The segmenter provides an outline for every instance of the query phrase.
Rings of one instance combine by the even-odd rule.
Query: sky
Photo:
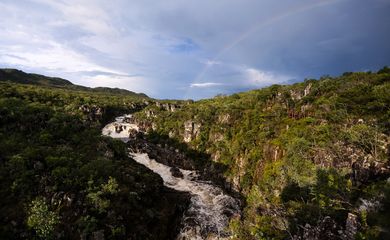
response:
[[[287,84],[328,75],[334,76],[351,71],[375,71],[390,63],[390,0],[212,0],[153,0],[0,0],[0,68],[17,68],[24,71],[65,78],[77,84],[93,87],[102,86],[122,88],[137,92],[142,92],[154,98],[195,99],[208,98],[220,94],[226,94],[260,88],[274,84]]]

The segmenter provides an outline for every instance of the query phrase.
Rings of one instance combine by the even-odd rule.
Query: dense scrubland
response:
[[[6,79],[12,81],[0,82],[0,239],[103,239],[171,239],[174,233],[180,205],[186,198],[163,187],[161,178],[142,166],[137,164],[128,157],[125,143],[101,136],[101,128],[119,114],[135,112],[144,107],[147,97],[125,92],[116,93],[111,91],[96,92],[89,90],[74,89],[53,87],[51,83],[35,85],[18,84],[10,79]]]
[[[123,90],[78,88],[62,80],[48,78],[43,81],[23,81],[30,75],[20,77],[0,75],[0,223],[0,238],[11,239],[104,237],[108,239],[158,239],[173,238],[177,215],[187,198],[163,188],[161,178],[133,161],[127,156],[125,143],[101,136],[101,128],[115,117],[125,113],[135,113],[135,122],[148,133],[145,137],[148,141],[165,144],[186,155],[197,169],[213,176],[221,176],[226,182],[223,187],[228,191],[238,192],[243,201],[243,216],[232,219],[230,226],[234,239],[390,239],[390,178],[389,160],[390,110],[390,69],[386,67],[376,73],[368,72],[346,73],[339,77],[324,77],[290,85],[275,85],[262,89],[197,101],[158,101]]]
[[[386,67],[376,73],[368,72],[346,73],[339,77],[325,76],[318,80],[310,79],[291,85],[275,85],[262,89],[188,103],[180,104],[173,109],[162,108],[159,104],[149,106],[143,111],[136,114],[139,122],[144,124],[151,141],[159,141],[172,144],[184,151],[204,168],[211,168],[215,175],[222,173],[232,189],[241,193],[246,203],[242,219],[233,219],[231,226],[237,239],[354,239],[382,239],[389,238],[390,223],[389,146],[390,122],[390,69]],[[216,163],[223,166],[217,169],[213,168]],[[193,153],[207,153],[202,155]]]

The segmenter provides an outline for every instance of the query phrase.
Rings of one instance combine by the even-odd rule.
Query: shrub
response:
[[[43,198],[37,198],[33,200],[30,206],[29,215],[27,221],[27,225],[34,230],[39,237],[44,238],[51,238],[53,234],[55,227],[59,222],[59,217],[57,213],[53,211],[49,210],[49,206],[46,203]]]

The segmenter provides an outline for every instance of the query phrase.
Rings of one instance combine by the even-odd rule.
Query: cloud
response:
[[[203,83],[192,83],[190,86],[190,88],[207,88],[219,86],[223,86],[225,84],[220,83],[210,82],[207,82]]]
[[[62,14],[64,20],[52,22],[48,24],[59,25],[59,26],[74,25],[80,27],[86,31],[96,34],[115,34],[115,28],[110,27],[109,21],[110,17],[106,11],[105,12],[104,4],[98,4],[94,1],[66,1],[37,0],[33,0],[36,2],[45,5],[49,6],[53,9]]]
[[[23,66],[31,68],[42,68],[49,72],[61,72],[66,73],[70,72],[93,71],[99,71],[114,74],[126,74],[116,70],[110,69],[95,63],[84,56],[62,45],[47,40],[45,49],[35,49],[22,47],[14,47],[10,55],[7,50],[0,49],[0,63],[5,63],[16,66]]]
[[[84,77],[83,81],[89,85],[87,86],[96,87],[101,87],[101,86],[117,88],[121,88],[140,93],[145,93],[149,95],[156,94],[156,89],[152,86],[152,82],[148,79],[144,77],[140,76],[136,76],[106,75],[100,75]]]
[[[269,72],[262,71],[258,69],[252,68],[248,68],[244,69],[244,74],[249,84],[253,84],[255,86],[260,87],[273,84],[286,83],[287,81],[292,79],[292,77],[287,76],[273,73]]]
[[[374,70],[390,63],[390,28],[388,28],[390,5],[387,0],[355,0],[351,6],[352,0],[317,0],[287,1],[281,4],[277,1],[236,0],[214,1],[201,0],[192,2],[176,0],[158,1],[149,0],[137,1],[117,0],[113,1],[97,0],[35,0],[17,1],[5,0],[0,2],[0,9],[5,17],[0,19],[0,66],[15,67],[32,72],[66,78],[78,84],[93,85],[119,86],[144,92],[156,98],[205,98],[220,93],[230,93],[288,81],[292,78],[301,80],[307,77],[318,77],[326,74],[335,75],[343,72],[364,69]]]

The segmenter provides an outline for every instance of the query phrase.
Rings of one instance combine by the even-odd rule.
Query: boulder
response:
[[[175,167],[171,167],[170,171],[172,175],[173,176],[177,178],[182,178],[184,177],[182,172],[181,172],[179,168]]]

